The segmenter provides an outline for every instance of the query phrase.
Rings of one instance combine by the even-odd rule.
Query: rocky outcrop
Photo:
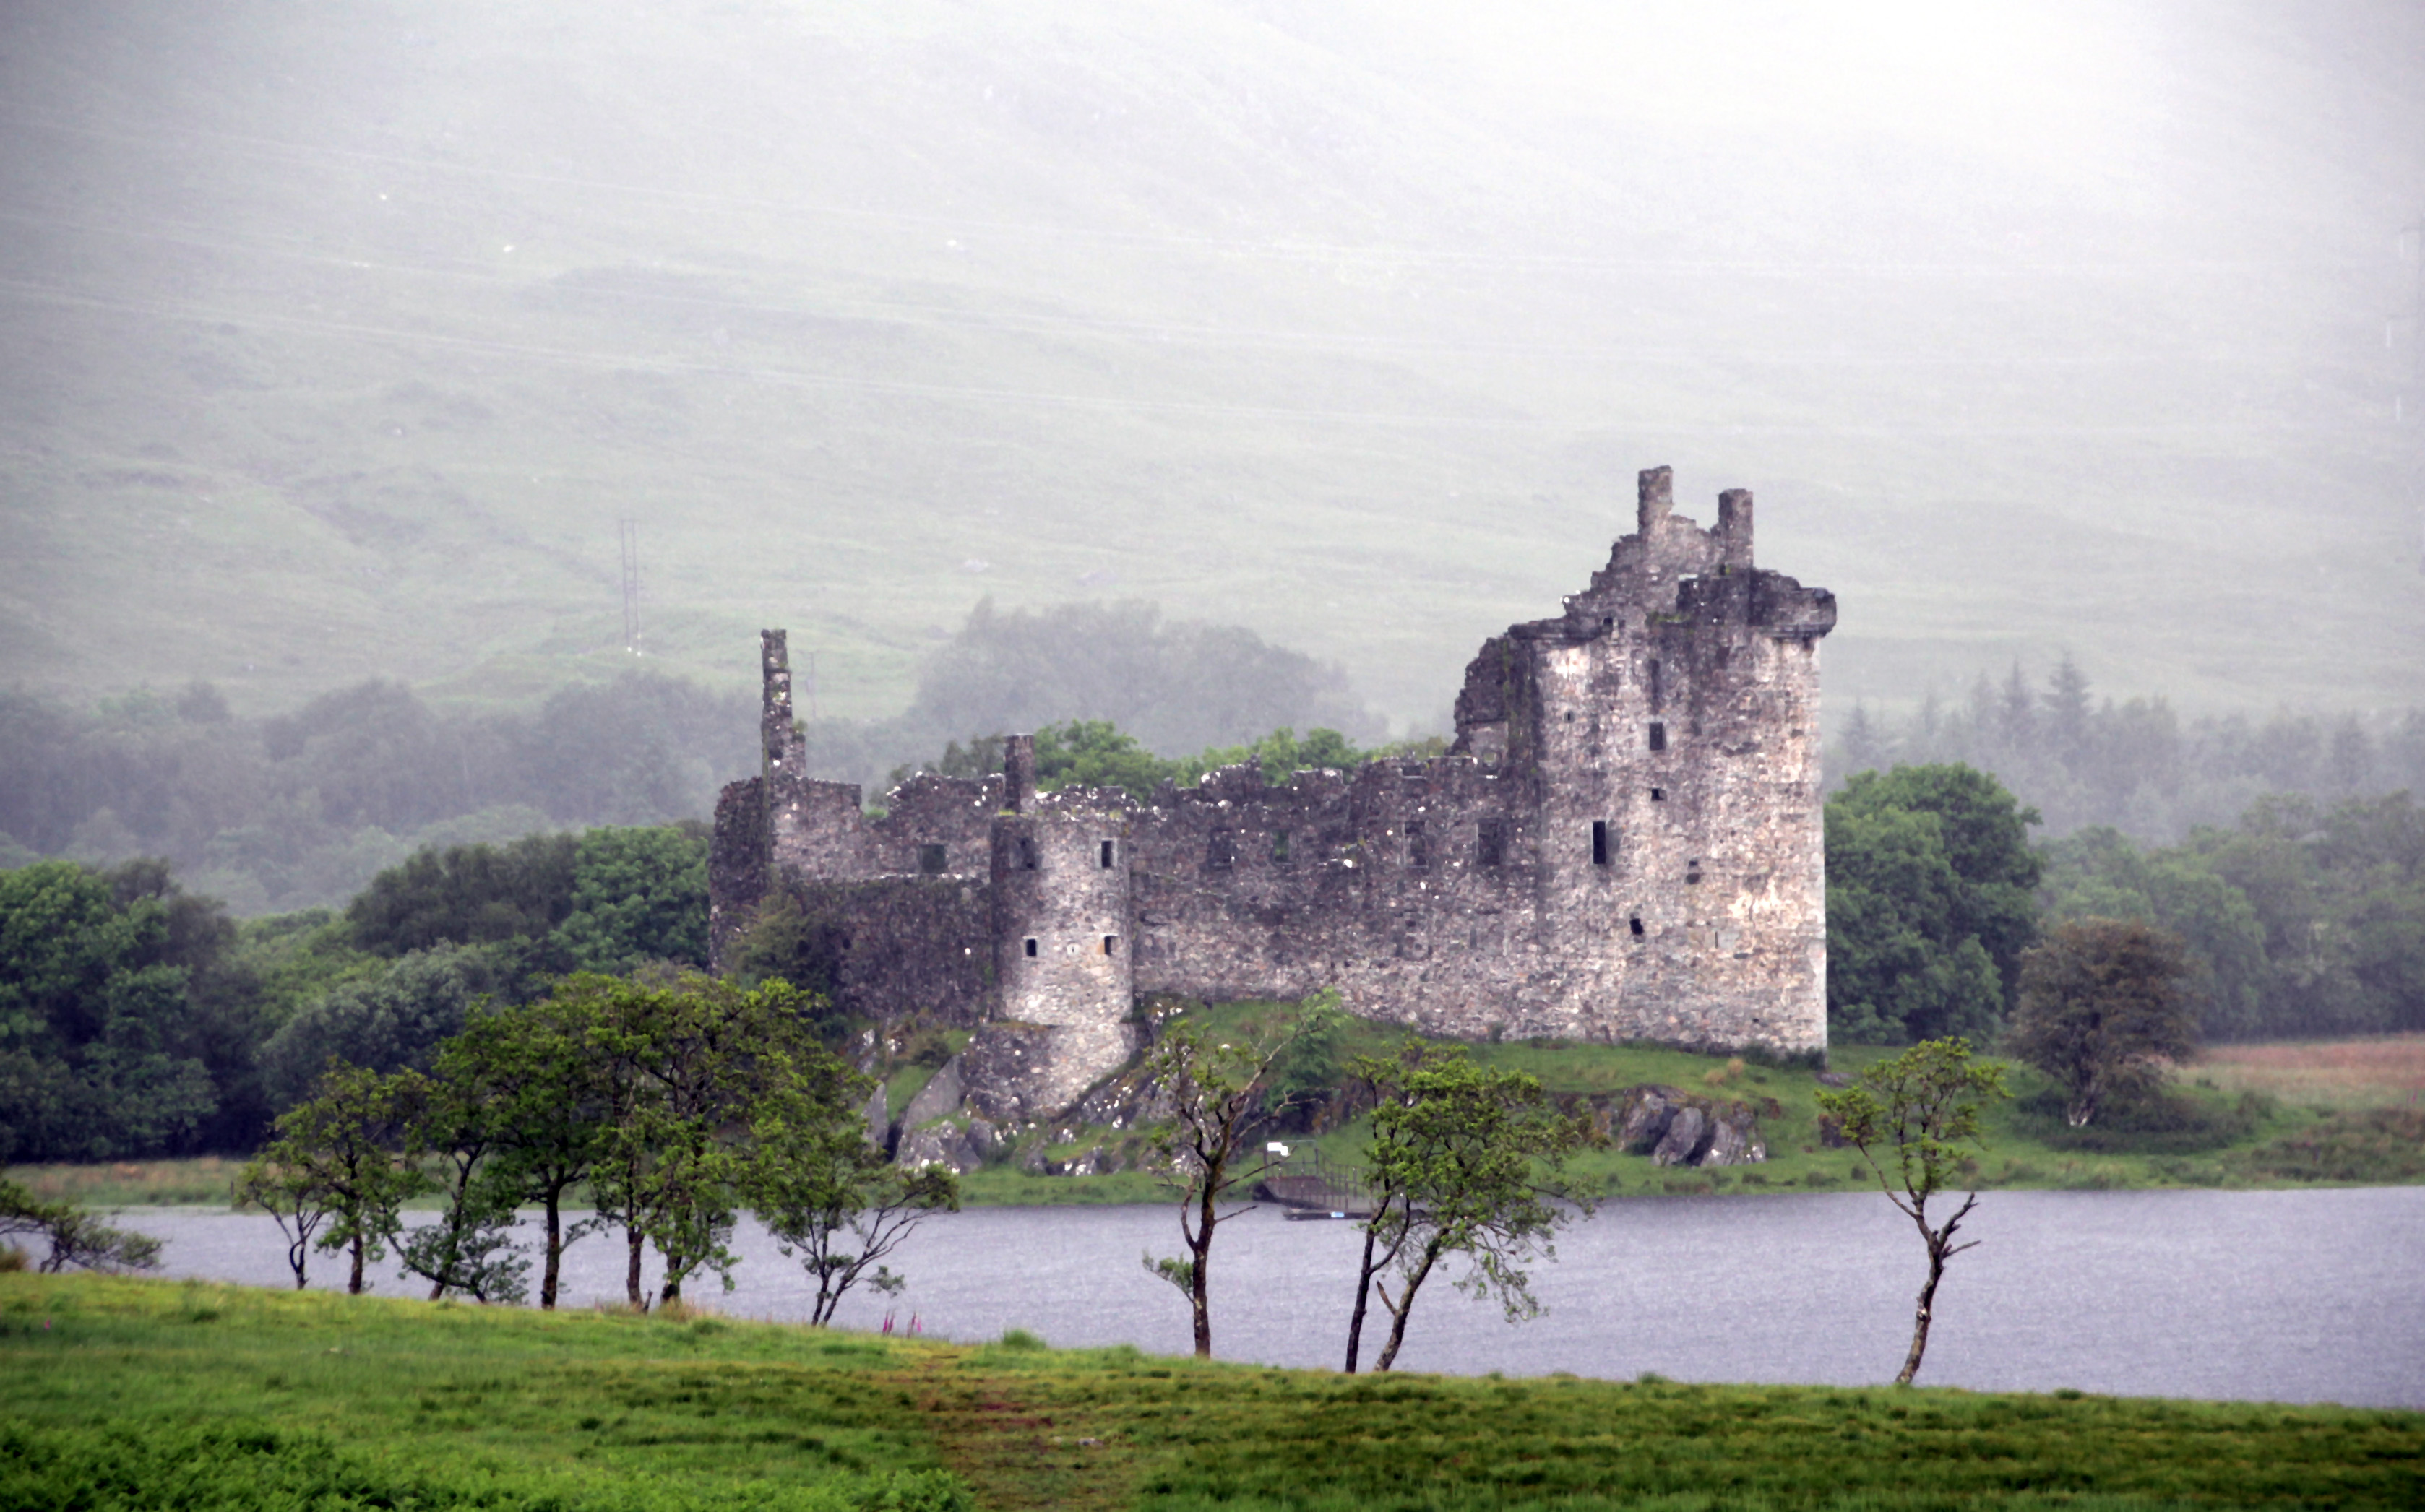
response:
[[[902,1130],[895,1157],[896,1164],[913,1169],[940,1165],[959,1174],[979,1169],[1008,1147],[1001,1130],[982,1117],[943,1122]]]
[[[963,1100],[964,1089],[960,1072],[961,1058],[955,1056],[944,1064],[912,1098],[904,1112],[901,1122],[904,1129],[912,1129],[946,1116],[959,1108]]]
[[[1758,1120],[1764,1109],[1747,1102],[1710,1098],[1665,1085],[1636,1086],[1607,1099],[1593,1098],[1595,1122],[1624,1153],[1648,1155],[1657,1166],[1720,1167],[1765,1162],[1766,1153]]]

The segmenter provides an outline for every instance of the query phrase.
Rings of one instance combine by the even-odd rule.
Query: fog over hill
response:
[[[2069,649],[2108,693],[2167,692],[2183,708],[2364,710],[2425,702],[2418,337],[2417,235],[2425,206],[2425,11],[2410,4],[1810,5],[946,4],[88,0],[0,7],[0,682],[72,696],[209,678],[247,715],[374,675],[469,702],[515,699],[623,670],[618,520],[636,522],[649,667],[747,687],[761,625],[788,625],[827,716],[891,717],[909,705],[921,659],[988,595],[1005,612],[1086,599],[1141,599],[1337,663],[1398,726],[1437,724],[1480,638],[1578,588],[1629,519],[1634,470],[1673,463],[1683,511],[1709,519],[1722,486],[1758,491],[1763,562],[1839,592],[1830,698],[1890,707]]]

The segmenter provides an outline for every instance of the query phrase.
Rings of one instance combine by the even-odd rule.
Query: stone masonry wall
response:
[[[1641,475],[1636,527],[1558,617],[1516,626],[1483,645],[1456,702],[1457,740],[1447,757],[1296,773],[1277,787],[1250,763],[1140,805],[1120,792],[1034,793],[1030,743],[1008,740],[1004,775],[976,783],[923,775],[892,792],[881,819],[862,814],[859,788],[803,775],[780,631],[766,632],[767,759],[759,781],[732,785],[719,804],[714,882],[718,948],[778,879],[859,883],[919,878],[982,904],[987,940],[972,947],[969,922],[873,931],[891,950],[991,951],[988,980],[952,989],[950,1014],[1040,1027],[994,1059],[1039,1069],[996,1099],[1047,1111],[1134,1052],[1130,1009],[1139,994],[1292,997],[1336,986],[1352,1012],[1443,1035],[1537,1035],[1806,1052],[1824,1049],[1824,884],[1818,781],[1819,641],[1835,624],[1834,596],[1754,565],[1752,496],[1723,493],[1712,529],[1674,514],[1667,469]],[[846,1007],[879,1016],[935,1011],[936,986],[915,972],[870,973],[853,983]]]

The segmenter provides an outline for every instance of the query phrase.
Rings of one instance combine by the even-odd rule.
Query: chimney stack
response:
[[[1005,800],[1010,813],[1026,813],[1032,809],[1036,796],[1034,742],[1032,734],[1005,735],[1003,756],[1006,793]]]
[[[1672,468],[1662,466],[1641,471],[1638,480],[1638,532],[1646,542],[1654,539],[1672,510]]]

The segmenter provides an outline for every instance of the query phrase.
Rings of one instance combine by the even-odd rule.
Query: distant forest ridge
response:
[[[0,692],[0,866],[56,855],[104,866],[138,855],[168,858],[191,890],[223,899],[241,916],[345,904],[379,872],[425,848],[604,825],[645,825],[708,818],[720,785],[757,770],[755,696],[632,672],[610,682],[562,688],[525,711],[440,712],[400,683],[374,680],[323,694],[288,714],[244,720],[205,682],[170,693],[139,691],[80,708],[23,692]],[[1255,750],[1277,773],[1315,749],[1351,756],[1380,748],[1389,732],[1337,669],[1238,627],[1164,620],[1153,604],[1128,600],[1004,613],[986,601],[925,661],[909,708],[886,721],[806,720],[813,773],[864,785],[871,804],[911,769],[978,774],[1002,732],[1065,727],[1074,779],[1143,786]],[[2177,841],[2198,825],[2229,826],[2269,793],[2332,802],[2425,787],[2425,710],[2329,719],[2301,712],[2180,718],[2163,698],[2097,699],[2085,674],[2066,658],[2038,685],[2015,666],[2000,682],[1981,675],[1964,697],[1891,719],[1856,703],[1835,726],[1826,755],[1831,788],[1851,772],[1902,763],[1963,762],[1993,773],[2042,816],[2041,840],[2108,825],[2147,844]]]
[[[0,692],[0,867],[55,855],[104,866],[139,855],[168,858],[192,891],[220,898],[240,916],[340,905],[418,850],[602,825],[646,825],[708,818],[721,785],[757,771],[757,696],[634,671],[609,682],[561,688],[527,711],[441,712],[400,683],[376,679],[324,694],[287,714],[244,720],[208,682],[168,694],[142,690],[80,708],[22,691]],[[807,727],[817,775],[864,784],[879,801],[886,772],[939,756],[952,741],[1082,719],[1113,724],[1151,750],[1177,757],[1256,741],[1281,728],[1337,730],[1354,740],[1386,733],[1338,671],[1238,627],[1167,621],[1148,602],[1082,603],[1044,611],[999,613],[987,601],[928,658],[909,709],[884,722],[811,721]]]
[[[2164,697],[2097,698],[2083,669],[2066,655],[2039,685],[2016,662],[1999,681],[1982,671],[1958,701],[1930,696],[1906,717],[1887,717],[1858,702],[1832,727],[1824,760],[1830,790],[1853,772],[1904,764],[1960,762],[1994,774],[2042,818],[2042,839],[2105,825],[2149,844],[2178,840],[2199,826],[2229,827],[2267,795],[2298,795],[2330,803],[2401,790],[2425,794],[2425,709],[2331,716],[2280,709],[2261,717],[2240,713],[2182,718]]]

